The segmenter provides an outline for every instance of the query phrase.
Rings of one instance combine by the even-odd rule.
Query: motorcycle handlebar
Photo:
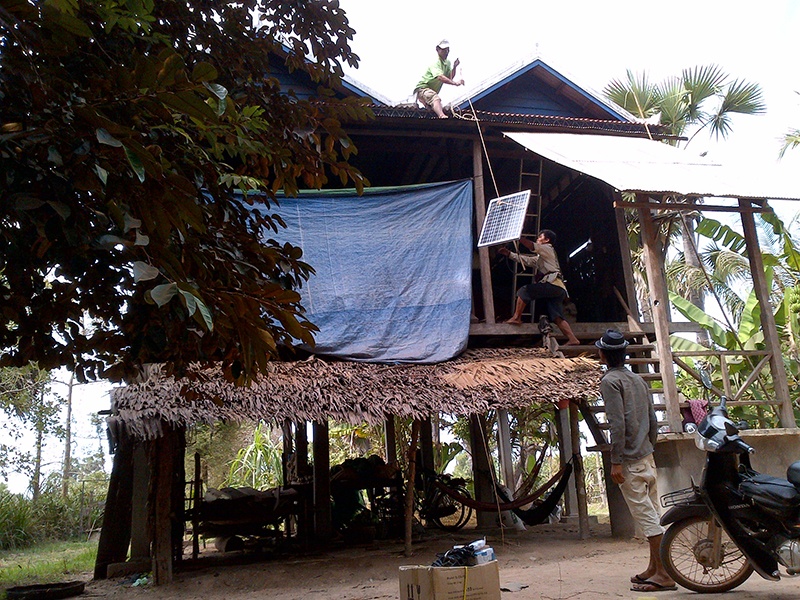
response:
[[[745,452],[749,454],[755,454],[755,449],[740,438],[734,440],[738,448]]]

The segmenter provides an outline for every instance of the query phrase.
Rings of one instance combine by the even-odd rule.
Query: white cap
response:
[[[437,44],[437,48],[446,49],[450,47],[449,41],[445,39],[443,39]]]

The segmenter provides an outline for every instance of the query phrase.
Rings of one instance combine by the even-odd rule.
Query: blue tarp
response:
[[[303,249],[303,259],[317,271],[300,291],[308,319],[319,327],[313,352],[347,359],[374,362],[436,363],[450,359],[466,349],[471,311],[472,222],[472,189],[470,180],[460,182],[367,191],[360,197],[351,191],[300,195],[296,198],[279,198],[280,206],[270,206],[267,212],[280,214],[288,228],[268,235],[282,242],[289,242]]]

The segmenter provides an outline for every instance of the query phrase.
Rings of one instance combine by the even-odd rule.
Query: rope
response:
[[[479,137],[481,141],[483,151],[485,156],[492,181],[495,191],[496,197],[500,197],[499,191],[492,167],[484,137],[481,128],[481,124],[470,98],[468,96],[468,100],[472,114],[467,113],[463,113],[451,107],[451,111],[454,117],[464,120],[475,120],[478,131]]]
[[[493,490],[497,489],[498,484],[495,471],[493,467],[493,462],[489,450],[485,429],[481,420],[477,416],[476,418],[477,424],[480,430],[487,461],[487,464],[490,466],[489,470],[491,474],[493,486]],[[502,525],[502,510],[500,507],[500,500],[497,494],[495,492],[495,505],[486,510],[496,510],[499,523]],[[501,526],[501,543],[505,546],[504,527]]]

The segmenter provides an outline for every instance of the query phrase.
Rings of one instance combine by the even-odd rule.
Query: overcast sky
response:
[[[800,0],[772,0],[750,3],[710,0],[675,0],[665,3],[583,0],[540,1],[534,0],[494,0],[479,3],[409,0],[395,4],[373,0],[339,0],[356,32],[353,47],[361,59],[360,68],[348,74],[397,103],[407,99],[426,67],[436,59],[435,46],[442,37],[451,41],[451,60],[460,57],[467,90],[520,60],[536,55],[578,85],[599,92],[614,78],[625,78],[626,69],[648,72],[655,82],[694,66],[716,64],[732,75],[761,84],[769,112],[759,117],[738,117],[734,122],[734,133],[722,148],[701,134],[691,143],[690,150],[720,159],[776,161],[782,135],[791,128],[800,128],[800,70],[797,65],[800,48]],[[800,174],[800,147],[782,163],[794,165]],[[465,90],[444,86],[444,102]]]

